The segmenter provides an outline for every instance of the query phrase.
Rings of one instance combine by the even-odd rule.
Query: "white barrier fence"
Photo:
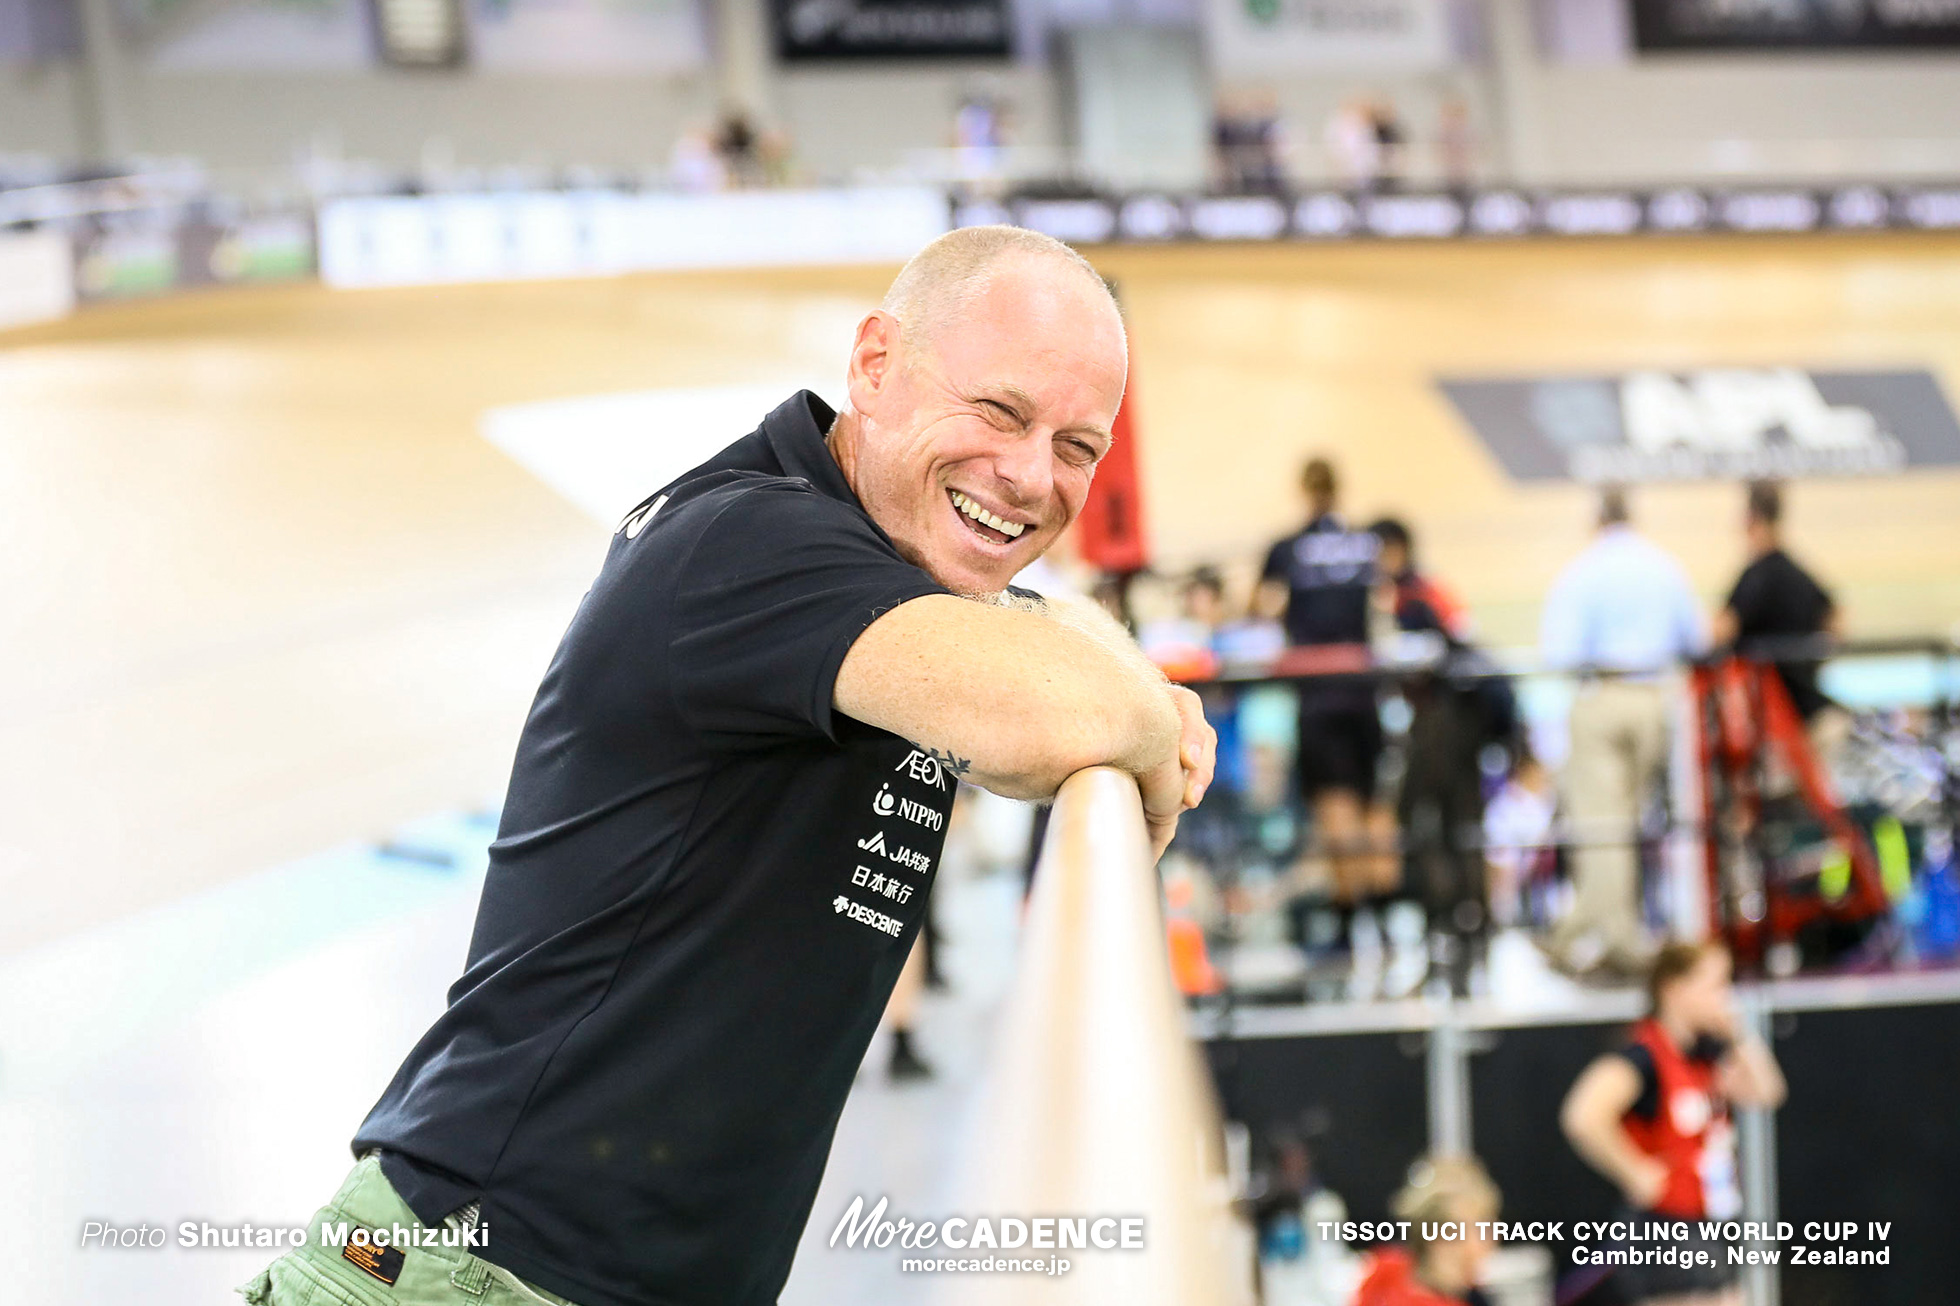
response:
[[[0,232],[0,329],[59,319],[73,310],[76,299],[74,260],[68,236],[50,229],[19,232]]]
[[[587,191],[354,198],[327,202],[319,214],[319,267],[325,283],[343,288],[592,276],[638,271],[900,262],[951,226],[946,193],[930,186],[856,189],[753,191],[692,195]]]

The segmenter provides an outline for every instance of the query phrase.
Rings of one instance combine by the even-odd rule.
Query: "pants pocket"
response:
[[[233,1290],[240,1295],[247,1306],[274,1306],[272,1299],[272,1272],[269,1266],[249,1282]]]
[[[386,1290],[370,1290],[350,1286],[328,1270],[301,1255],[291,1255],[273,1264],[268,1271],[271,1277],[271,1295],[267,1298],[266,1306],[398,1306],[404,1299]]]
[[[252,1280],[236,1289],[248,1306],[312,1306],[317,1300],[331,1302],[336,1299],[319,1297],[317,1280],[300,1268],[297,1256],[289,1255],[274,1262]]]

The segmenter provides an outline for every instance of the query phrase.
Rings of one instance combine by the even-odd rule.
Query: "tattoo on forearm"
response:
[[[971,769],[971,760],[928,747],[923,751],[938,763],[940,767],[955,777],[965,777]]]

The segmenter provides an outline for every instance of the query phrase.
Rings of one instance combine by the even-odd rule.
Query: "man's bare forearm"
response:
[[[1130,747],[1105,760],[1108,764],[1138,775],[1161,762],[1175,748],[1179,725],[1177,713],[1165,691],[1169,683],[1160,669],[1144,655],[1128,632],[1098,606],[1087,602],[1049,599],[1039,609],[1040,615],[1058,624],[1108,655],[1128,685],[1121,698],[1139,711],[1136,721],[1126,729],[1118,726],[1117,734],[1130,736]]]
[[[949,760],[950,770],[975,783],[1013,798],[1049,797],[1069,774],[1093,765],[1112,765],[1139,775],[1175,755],[1181,724],[1163,679],[1114,623],[1067,605],[1051,605],[1041,613],[941,595],[912,600],[879,618],[855,642],[838,673],[835,705],[847,715],[901,735]]]

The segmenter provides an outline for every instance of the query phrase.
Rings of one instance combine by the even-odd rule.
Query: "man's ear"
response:
[[[848,388],[852,408],[861,413],[870,412],[879,395],[889,383],[896,364],[899,345],[899,325],[896,319],[882,310],[874,310],[859,323],[849,361]]]

